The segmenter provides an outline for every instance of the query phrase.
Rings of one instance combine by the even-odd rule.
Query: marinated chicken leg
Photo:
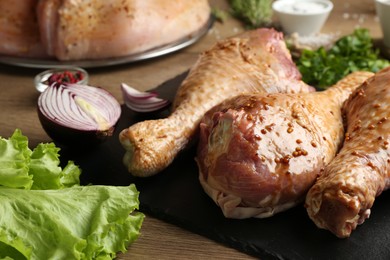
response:
[[[175,1],[165,0],[46,0],[41,0],[38,9],[40,29],[42,40],[46,47],[48,54],[56,57],[61,60],[99,59],[130,55],[154,48],[190,36],[206,24],[210,16],[210,8],[207,0]]]
[[[344,136],[344,131],[341,110],[342,105],[351,93],[355,89],[373,73],[366,72],[356,72],[343,79],[334,86],[322,92],[291,94],[284,94],[278,93],[241,95],[226,101],[207,112],[200,124],[200,137],[197,158],[199,169],[199,179],[205,191],[221,208],[225,216],[229,218],[269,217],[277,213],[290,208],[303,201],[307,192],[312,185],[323,168],[333,159],[341,144]]]
[[[389,120],[390,116],[389,106],[390,102],[390,67],[377,73],[352,94],[350,98],[345,104],[344,108],[347,124],[347,132],[343,147],[335,158],[325,169],[323,173],[308,193],[306,199],[306,205],[309,216],[318,227],[329,230],[340,238],[349,237],[352,231],[369,217],[371,208],[376,197],[390,187],[390,124]]]
[[[120,135],[120,141],[127,151],[124,158],[124,163],[132,174],[138,176],[151,176],[162,170],[170,164],[178,153],[186,146],[197,130],[200,119],[209,109],[226,99],[243,93],[266,92],[308,92],[314,90],[300,80],[300,74],[292,60],[284,42],[282,34],[271,29],[260,29],[253,31],[247,32],[237,37],[233,37],[219,42],[209,50],[202,53],[177,92],[173,106],[173,111],[169,117],[164,119],[140,122],[122,131]]]

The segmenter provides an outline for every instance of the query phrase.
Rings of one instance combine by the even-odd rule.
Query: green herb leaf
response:
[[[339,39],[332,48],[327,51],[322,47],[315,51],[309,50],[304,50],[297,62],[297,66],[301,73],[303,81],[320,89],[325,89],[334,84],[341,79],[352,72],[361,70],[366,71],[376,72],[390,65],[389,61],[379,57],[379,50],[374,47],[373,42],[368,30],[362,28],[354,30],[353,34],[345,36]]]
[[[273,11],[272,10],[272,0],[229,0],[233,15],[244,22],[249,28],[257,28],[263,26],[267,26],[271,24]]]
[[[227,18],[228,14],[224,11],[218,8],[214,7],[213,7],[211,11],[211,12],[215,18],[217,20],[223,23]]]

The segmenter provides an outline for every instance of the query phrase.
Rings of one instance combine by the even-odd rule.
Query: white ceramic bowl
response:
[[[276,0],[272,5],[274,13],[276,14],[284,32],[287,34],[297,33],[302,36],[306,36],[318,33],[321,29],[324,24],[333,8],[333,3],[328,0]]]
[[[376,6],[376,11],[377,15],[379,18],[379,20],[383,35],[383,41],[386,47],[390,49],[390,0],[375,0]]]

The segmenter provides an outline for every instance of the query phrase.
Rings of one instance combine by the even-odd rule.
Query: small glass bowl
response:
[[[74,75],[77,73],[81,73],[82,77],[82,79],[74,83],[79,84],[84,84],[84,85],[88,84],[89,77],[87,71],[81,68],[77,67],[60,67],[62,68],[50,69],[42,72],[36,75],[34,79],[34,83],[36,88],[39,92],[43,92],[48,86],[48,79],[54,74],[58,74],[66,72],[70,72]]]

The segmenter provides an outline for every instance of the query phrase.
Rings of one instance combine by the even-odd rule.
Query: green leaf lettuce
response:
[[[59,154],[60,148],[56,147],[54,143],[42,143],[32,150],[28,147],[28,138],[22,134],[20,130],[16,129],[12,136],[8,139],[0,138],[0,186],[12,188],[35,189],[58,189],[80,184],[79,177],[81,170],[70,160],[63,170],[60,166]]]
[[[54,143],[40,144],[33,150],[28,149],[28,138],[23,136],[20,130],[16,129],[12,136],[8,139],[0,137],[0,259],[113,259],[118,251],[125,252],[128,245],[138,238],[144,217],[142,213],[137,211],[139,206],[139,193],[134,184],[126,187],[108,186],[80,186],[79,178],[81,171],[71,160],[62,170],[60,166],[59,153],[60,149],[56,147]]]
[[[126,252],[126,247],[138,237],[140,228],[144,217],[142,213],[134,212],[138,207],[138,192],[133,184],[126,187],[100,186],[79,186],[57,190],[28,190],[0,188],[0,212],[2,212],[0,219],[0,259],[9,256],[14,257],[18,255],[27,259],[112,259],[118,251]]]
[[[79,176],[81,172],[79,168],[75,166],[73,162],[69,161],[67,166],[63,169],[58,165],[60,164],[59,155],[59,151],[60,149],[56,147],[54,143],[50,143],[44,144],[41,143],[34,149],[31,155],[31,160],[29,164],[29,174],[33,176],[33,184],[31,189],[60,189],[65,187],[69,187],[79,184]]]
[[[9,139],[0,138],[0,186],[4,186],[14,188],[21,188],[30,189],[33,183],[31,174],[29,176],[29,166],[30,156],[32,152],[28,147],[28,141],[27,137],[23,136],[20,130],[16,130],[13,134]]]

